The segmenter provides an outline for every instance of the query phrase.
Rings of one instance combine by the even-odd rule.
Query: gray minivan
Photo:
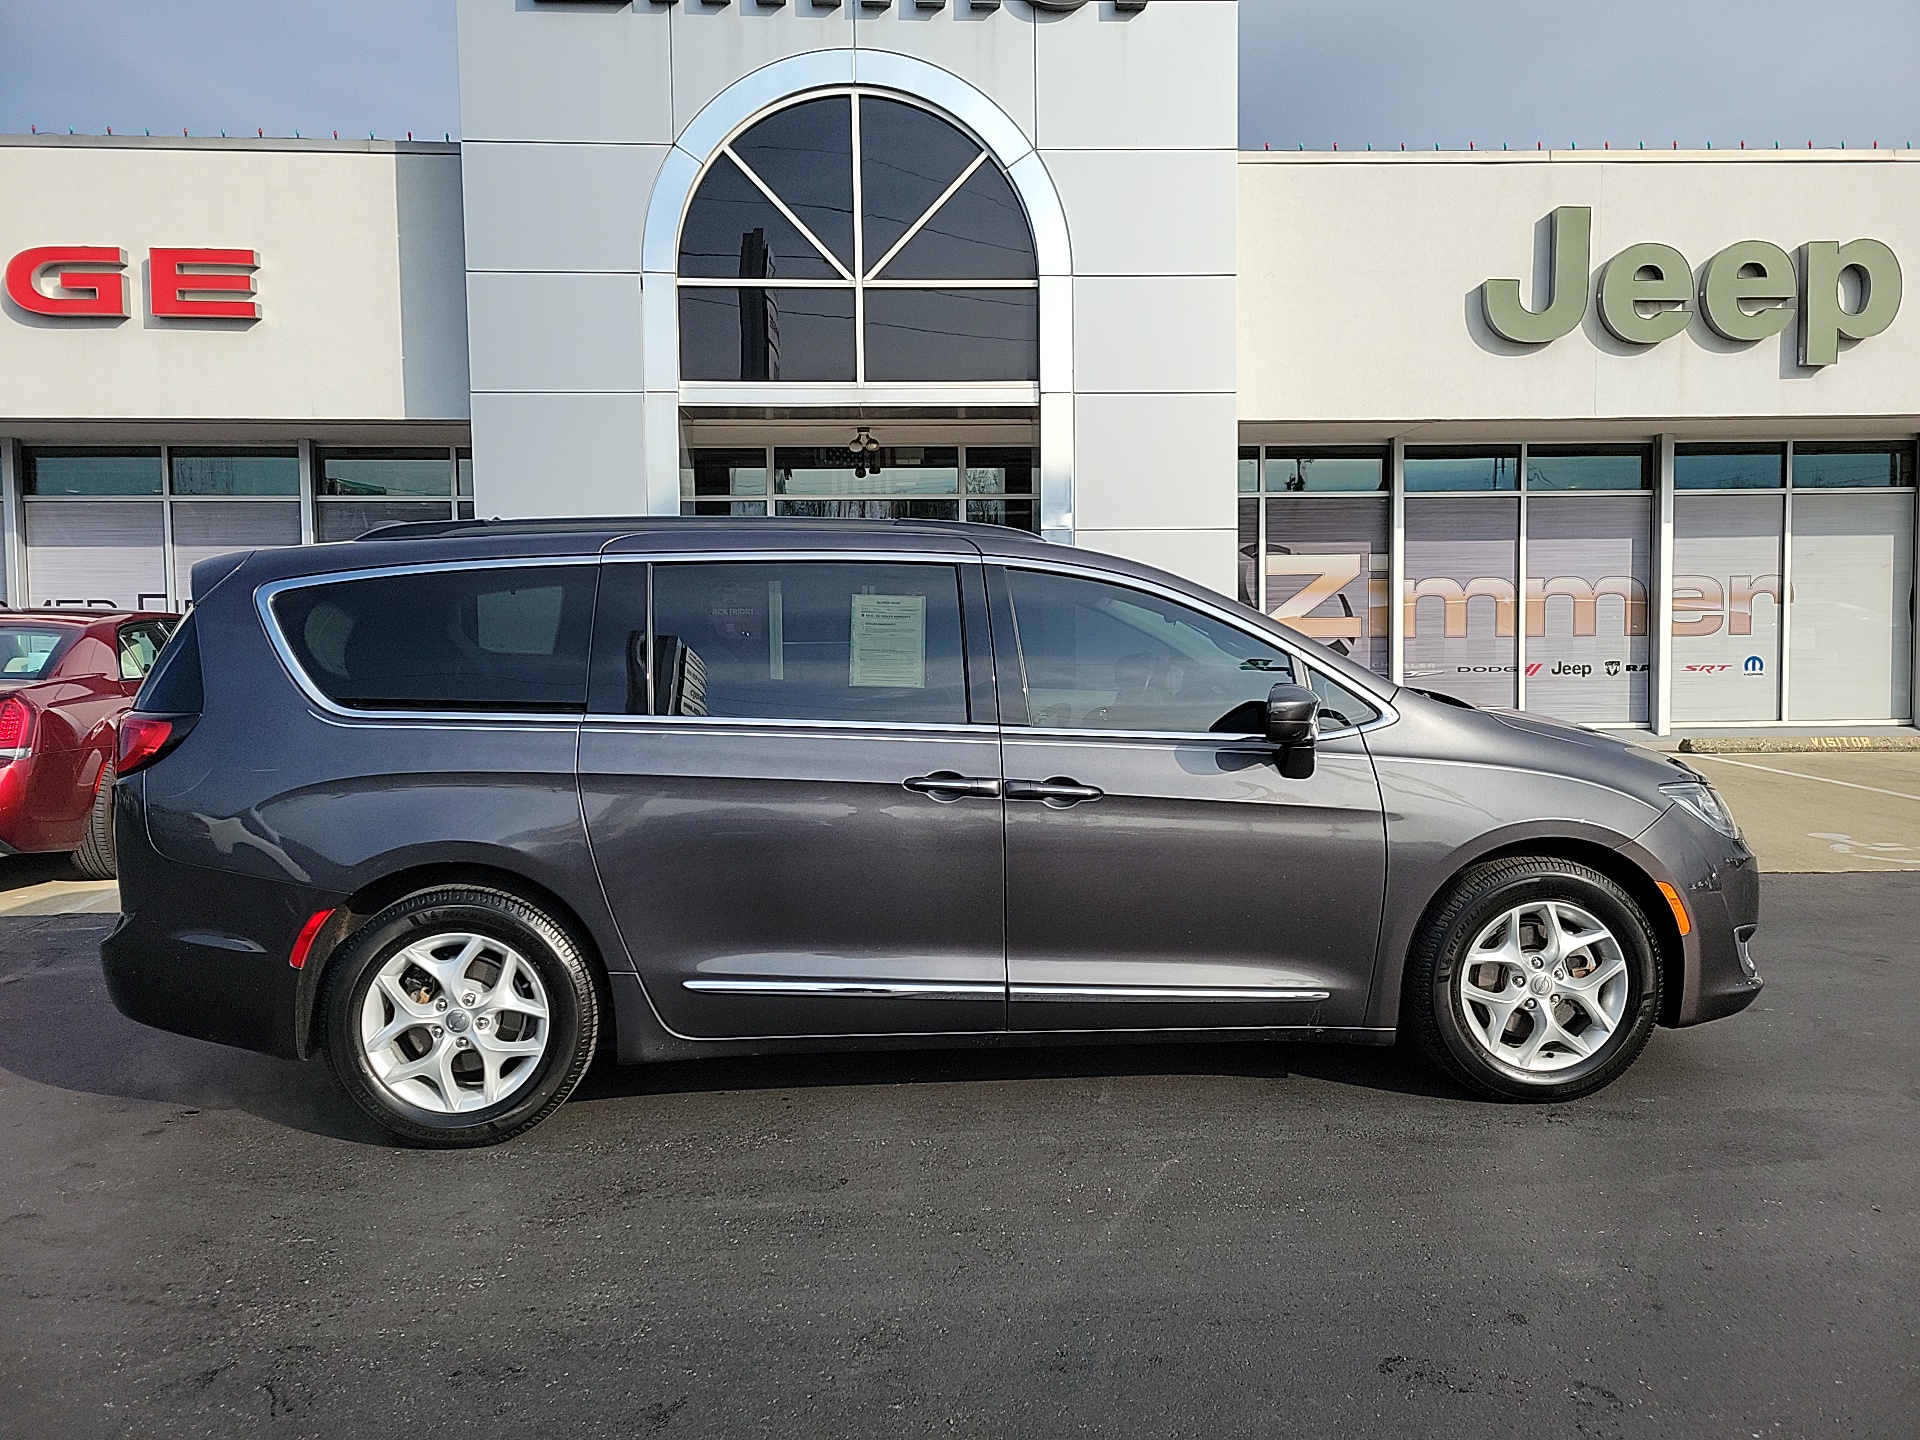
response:
[[[116,802],[123,919],[101,948],[114,1001],[137,1021],[296,1059],[324,1053],[351,1098],[398,1138],[439,1147],[493,1143],[533,1126],[567,1099],[599,1051],[628,1062],[745,1052],[1220,1037],[1389,1043],[1403,1033],[1469,1091],[1506,1099],[1569,1099],[1603,1087],[1632,1064],[1655,1025],[1688,1026],[1742,1010],[1761,988],[1748,947],[1759,917],[1757,864],[1713,788],[1686,766],[1593,731],[1394,685],[1255,611],[1164,572],[994,527],[962,524],[653,519],[408,524],[340,544],[230,556],[195,567],[195,605],[123,724]]]

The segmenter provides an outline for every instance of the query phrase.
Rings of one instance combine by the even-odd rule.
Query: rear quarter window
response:
[[[51,673],[57,656],[61,654],[76,631],[72,628],[8,623],[0,625],[0,682],[35,680]]]
[[[437,571],[330,582],[283,591],[271,602],[275,621],[305,675],[328,700],[355,709],[585,711],[590,637],[598,566],[576,565]]]

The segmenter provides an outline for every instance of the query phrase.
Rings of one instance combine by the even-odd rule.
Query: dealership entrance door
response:
[[[681,513],[687,515],[777,516],[837,519],[966,520],[1037,532],[1039,526],[1037,432],[1030,416],[967,422],[854,416],[846,420],[759,421],[689,419],[682,428]]]

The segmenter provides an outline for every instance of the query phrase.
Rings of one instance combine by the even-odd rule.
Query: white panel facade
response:
[[[462,139],[645,144],[670,144],[674,134],[671,69],[667,36],[671,12],[652,3],[625,7],[516,4],[516,0],[460,0],[457,13]]]
[[[1678,248],[1695,273],[1729,243],[1758,238],[1792,253],[1809,240],[1881,239],[1909,261],[1920,254],[1920,167],[1901,152],[1655,152],[1480,155],[1246,155],[1240,165],[1240,415],[1247,421],[1690,420],[1721,424],[1734,417],[1899,416],[1916,409],[1911,377],[1920,369],[1920,326],[1904,316],[1882,335],[1842,345],[1838,363],[1814,370],[1799,365],[1795,325],[1771,339],[1741,343],[1722,339],[1696,314],[1684,332],[1654,346],[1628,345],[1605,331],[1594,302],[1577,330],[1542,346],[1518,346],[1488,331],[1477,291],[1489,277],[1519,276],[1527,303],[1539,307],[1545,218],[1559,205],[1592,208],[1592,273],[1629,244],[1657,242]]]
[[[633,514],[641,485],[640,460],[644,443],[644,397],[638,394],[482,393],[474,394],[472,426],[476,464],[476,513],[482,517],[528,517]]]
[[[1239,158],[1232,150],[1203,151],[1049,150],[1045,163],[1074,221],[1074,269],[1080,276],[1188,274],[1231,276],[1237,272],[1236,236],[1221,227],[1221,217],[1236,213]]]
[[[1238,102],[1238,6],[1235,0],[1170,0],[1128,14],[1094,3],[1071,12],[1036,15],[1037,142],[1043,149],[1203,150],[1237,148]]]
[[[1077,319],[1075,387],[1081,394],[1128,392],[1145,394],[1232,393],[1234,380],[1233,347],[1235,336],[1234,279],[1230,276],[1081,277],[1075,279],[1075,312]]]
[[[648,197],[668,146],[628,144],[465,143],[461,151],[469,235],[468,264],[472,270],[637,272]]]
[[[0,312],[0,419],[462,419],[467,389],[459,159],[450,147],[382,144],[298,145],[145,141],[68,143],[62,138],[0,143],[0,191],[34,201],[0,208],[0,258],[43,246],[103,246],[125,250],[131,314],[122,319],[32,316],[7,300]],[[148,252],[159,246],[256,251],[258,319],[157,319],[150,314]]]
[[[1079,487],[1077,527],[1090,531],[1137,530],[1159,532],[1193,532],[1180,540],[1182,546],[1200,544],[1202,535],[1233,535],[1235,466],[1231,450],[1223,465],[1216,447],[1205,442],[1231,425],[1232,395],[1096,394],[1076,396],[1076,459],[1083,473],[1098,476],[1098,483]],[[1228,483],[1220,484],[1217,472],[1225,468]]]
[[[471,369],[473,391],[568,392],[637,392],[643,388],[640,278],[636,274],[476,272],[469,276]]]

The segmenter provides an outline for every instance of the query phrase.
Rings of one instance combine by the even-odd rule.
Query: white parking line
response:
[[[1796,778],[1865,791],[1920,802],[1920,796],[1832,778],[1791,771],[1717,755],[1704,755],[1688,754],[1687,760],[1703,759],[1762,771],[1792,778]]]

